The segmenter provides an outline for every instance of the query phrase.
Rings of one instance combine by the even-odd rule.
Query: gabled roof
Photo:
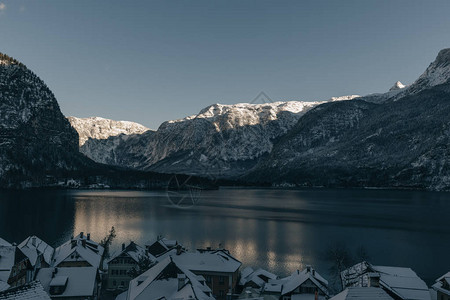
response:
[[[109,259],[108,263],[115,259],[116,258],[123,255],[126,255],[133,259],[134,261],[138,263],[140,259],[141,258],[146,256],[152,261],[156,261],[156,258],[152,255],[148,253],[149,254],[147,254],[145,249],[132,241],[131,241],[129,245],[119,252],[115,254]]]
[[[367,262],[361,262],[345,270],[341,274],[341,278],[344,286],[365,287],[369,286],[370,278],[376,277],[379,278],[380,286],[388,292],[395,295],[401,299],[410,300],[430,300],[430,294],[427,286],[423,280],[419,278],[413,270],[409,268],[385,266],[374,266]]]
[[[198,252],[200,251],[192,252],[183,252],[177,256],[176,249],[173,249],[160,258],[169,256],[168,255],[172,256],[177,265],[179,265],[191,271],[209,272],[232,273],[236,272],[240,267],[242,263],[229,254],[226,250],[218,250],[208,251]]]
[[[328,300],[393,300],[393,298],[387,294],[384,290],[380,288],[370,287],[352,287],[346,289],[340,293],[333,297]]]
[[[450,290],[443,287],[445,282],[448,285],[450,285],[450,272],[447,273],[437,279],[435,284],[431,287],[436,291],[438,291],[449,296],[450,296]]]
[[[326,285],[329,283],[314,270],[312,269],[305,269],[302,271],[295,271],[291,276],[287,277],[285,282],[282,287],[281,295],[284,295],[290,293],[303,284],[309,280],[326,295],[328,295],[328,291]]]
[[[139,300],[143,299],[147,300],[156,299],[192,299],[213,300],[213,298],[204,293],[212,292],[208,287],[201,284],[197,279],[196,275],[180,266],[169,256],[130,282],[129,289],[127,293],[127,300]],[[178,289],[178,278],[181,274],[186,277],[184,284],[181,289]]]
[[[248,283],[252,282],[261,287],[267,282],[266,280],[271,279],[277,279],[278,276],[266,270],[262,269],[261,268],[255,271],[254,272],[252,268],[248,267],[241,272],[241,278],[239,284],[243,286]],[[249,273],[247,273],[251,270],[253,272]],[[265,279],[262,278],[267,278],[265,281]]]
[[[0,246],[12,246],[12,244],[1,238],[0,239]]]
[[[67,259],[72,260],[71,258],[70,258],[72,254],[77,255],[83,260],[87,261],[91,266],[98,268],[100,267],[101,258],[104,250],[104,248],[97,243],[91,240],[87,240],[86,236],[81,236],[81,234],[68,241],[59,247],[55,249],[54,253],[53,262],[52,266],[58,266],[59,264]],[[81,260],[73,258],[73,260]],[[82,245],[85,243],[85,246]]]
[[[145,247],[149,250],[150,254],[151,254],[157,257],[163,254],[172,249],[178,245],[178,241],[174,240],[170,240],[166,238],[159,236],[158,236],[156,240],[149,241],[145,243]]]
[[[30,283],[1,292],[0,293],[0,300],[50,300],[49,295],[45,292],[43,287],[40,282],[35,281]]]
[[[50,286],[61,285],[62,281],[67,283],[64,292],[57,297],[85,297],[93,295],[97,277],[98,271],[96,267],[66,267],[68,268],[43,268],[38,271],[36,279],[41,282],[46,292],[49,293],[50,289]],[[56,274],[52,274],[57,269]]]
[[[380,274],[380,285],[388,291],[390,291],[401,298],[407,300],[430,300],[430,295],[428,287],[424,281],[418,277],[416,273],[410,268],[377,266],[373,266],[373,269]]]
[[[16,248],[15,246],[0,246],[0,281],[7,282],[10,276],[11,270],[14,265]]]
[[[42,254],[45,262],[51,266],[52,258],[54,251],[53,247],[50,246],[42,240],[35,236],[30,236],[23,241],[19,246],[22,251],[29,259],[33,267],[36,264],[38,256]]]

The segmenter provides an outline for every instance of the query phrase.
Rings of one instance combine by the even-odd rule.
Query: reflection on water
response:
[[[114,247],[132,240],[141,244],[161,234],[179,241],[189,249],[222,245],[246,265],[265,268],[284,276],[305,264],[313,264],[321,272],[326,274],[328,266],[322,259],[322,254],[331,243],[344,242],[348,248],[354,249],[362,245],[368,250],[372,262],[386,265],[411,266],[429,283],[450,269],[450,258],[447,253],[450,246],[450,227],[447,222],[450,211],[450,195],[446,193],[433,193],[405,191],[359,190],[275,190],[253,189],[223,189],[201,193],[198,205],[186,211],[172,207],[163,192],[123,191],[44,191],[0,192],[0,236],[10,241],[19,242],[29,235],[36,234],[53,245],[57,245],[82,231],[91,233],[93,239],[101,240],[114,225],[117,235]]]

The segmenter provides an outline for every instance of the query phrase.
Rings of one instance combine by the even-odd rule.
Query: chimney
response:
[[[80,232],[80,238],[83,238],[84,234],[83,232]]]
[[[306,266],[307,272],[307,273],[311,272],[311,266],[309,265]]]
[[[36,244],[36,238],[34,235],[32,238],[32,246],[34,246],[35,248]]]
[[[177,250],[176,255],[180,255],[182,253],[182,249],[181,245],[177,245],[176,248]]]
[[[125,250],[125,243],[122,243],[122,251]]]
[[[184,274],[179,274],[177,275],[178,281],[178,291],[184,286],[186,278],[186,275]]]
[[[77,240],[73,239],[71,241],[71,248],[72,248],[76,247],[77,243]]]
[[[90,233],[87,233],[87,240],[90,240]]]
[[[86,247],[86,240],[84,239],[82,239],[82,246],[85,247]]]

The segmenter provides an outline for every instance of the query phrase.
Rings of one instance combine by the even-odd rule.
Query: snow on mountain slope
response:
[[[99,117],[82,118],[72,117],[68,117],[68,119],[71,124],[77,131],[79,135],[79,143],[80,147],[84,145],[86,141],[90,138],[95,139],[106,139],[112,136],[117,136],[123,134],[127,135],[134,134],[141,134],[150,129],[140,124],[132,122],[126,121],[116,121]]]

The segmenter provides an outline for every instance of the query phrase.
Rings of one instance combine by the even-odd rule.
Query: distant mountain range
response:
[[[83,119],[72,117],[67,118],[80,137],[72,130],[60,112],[53,95],[36,76],[20,80],[27,83],[25,88],[17,82],[15,67],[21,77],[32,73],[18,63],[3,62],[0,66],[0,123],[5,129],[12,127],[9,136],[0,141],[16,144],[20,135],[26,139],[30,148],[42,148],[41,142],[55,150],[49,159],[38,150],[22,158],[22,164],[42,162],[57,169],[72,169],[94,162],[77,154],[77,149],[95,162],[127,169],[165,173],[191,174],[247,184],[267,184],[277,186],[393,187],[444,190],[450,189],[450,122],[448,118],[450,110],[450,49],[441,50],[436,59],[413,84],[406,86],[398,82],[386,93],[363,96],[349,96],[333,98],[327,101],[305,102],[295,101],[260,104],[210,105],[195,115],[178,120],[165,122],[155,131],[133,122],[107,120],[97,117]],[[14,149],[13,145],[1,149],[1,173],[10,174],[18,164],[5,149]],[[40,124],[34,132],[28,131],[34,124]],[[27,92],[33,93],[33,97],[24,97]],[[43,137],[39,142],[32,135]],[[33,122],[31,116],[38,119]],[[37,111],[40,106],[44,111]]]

